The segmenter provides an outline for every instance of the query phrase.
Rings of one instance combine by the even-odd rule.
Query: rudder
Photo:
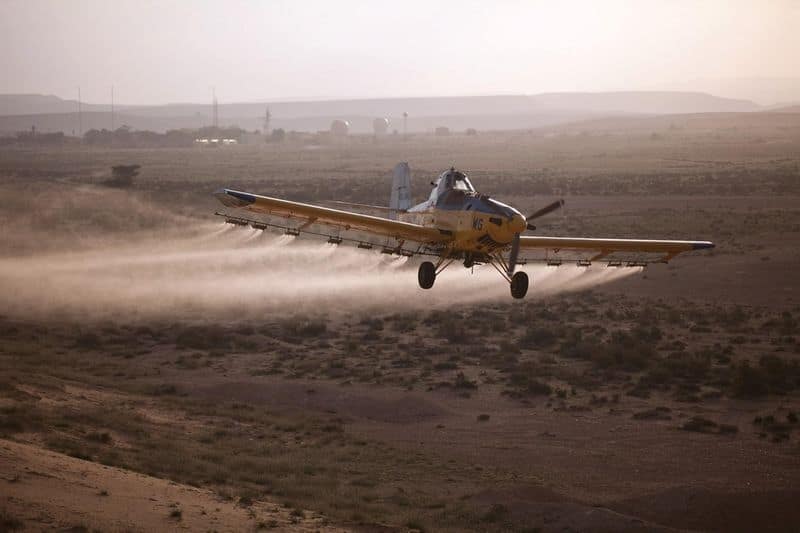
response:
[[[407,211],[411,206],[410,185],[411,173],[410,168],[407,162],[400,162],[393,168],[393,179],[389,206],[392,210],[390,216],[393,219],[398,219],[397,215],[399,211]]]

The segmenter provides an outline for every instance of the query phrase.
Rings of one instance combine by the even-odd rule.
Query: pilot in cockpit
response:
[[[439,183],[434,192],[436,196],[436,205],[441,206],[455,206],[460,205],[467,193],[475,191],[465,174],[464,174],[452,168],[441,176]]]

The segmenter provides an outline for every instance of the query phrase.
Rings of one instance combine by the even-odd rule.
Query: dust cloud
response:
[[[481,301],[511,301],[507,283],[489,266],[476,267],[472,273],[455,263],[439,276],[432,291],[418,288],[415,260],[310,240],[217,223],[203,226],[193,235],[154,233],[129,242],[72,251],[59,251],[26,256],[0,258],[0,289],[4,295],[5,313],[16,315],[71,315],[132,321],[155,318],[234,318],[305,312],[346,313],[364,311],[408,310]],[[522,268],[530,274],[532,283],[527,299],[584,289],[631,275],[640,269],[593,267],[528,265]]]

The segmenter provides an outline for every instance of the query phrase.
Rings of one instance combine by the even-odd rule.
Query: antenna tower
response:
[[[78,132],[79,130],[79,137],[83,138],[82,137],[82,109],[81,94],[81,90],[79,86],[78,88],[78,113],[79,127]]]
[[[213,117],[213,126],[216,130],[218,127],[218,104],[215,92],[215,89],[212,89],[212,95]]]

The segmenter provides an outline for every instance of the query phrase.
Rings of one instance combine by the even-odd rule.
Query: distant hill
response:
[[[78,104],[77,100],[66,100],[54,95],[24,94],[0,94],[0,116],[5,115],[24,115],[37,114],[68,113],[77,112],[78,108]],[[110,105],[103,105],[82,103],[82,111],[93,111],[108,110]]]
[[[800,77],[729,77],[727,78],[710,78],[688,79],[681,82],[668,83],[653,87],[651,89],[666,91],[696,91],[733,98],[752,100],[758,104],[779,107],[776,103],[784,102],[784,106],[800,100]]]
[[[729,99],[701,93],[658,91],[632,91],[595,93],[547,93],[535,95],[508,95],[281,102],[219,103],[218,114],[222,125],[236,125],[250,130],[262,128],[264,112],[268,105],[273,118],[272,126],[291,130],[312,131],[328,129],[331,121],[337,118],[350,120],[353,132],[371,132],[373,118],[388,117],[392,123],[391,129],[403,130],[403,112],[408,113],[408,131],[427,131],[439,126],[447,126],[453,129],[523,129],[608,115],[757,111],[760,107],[750,101]],[[77,102],[50,95],[0,95],[0,134],[30,129],[34,125],[39,131],[77,131]],[[211,124],[211,104],[167,104],[158,106],[117,105],[116,125],[125,124],[135,129],[150,129],[157,131],[179,128],[194,128]],[[109,105],[83,104],[83,129],[110,127]]]
[[[551,133],[569,134],[594,133],[609,134],[637,132],[642,133],[654,133],[698,131],[714,132],[742,130],[752,135],[758,135],[767,132],[774,134],[776,130],[784,130],[793,131],[800,127],[800,113],[757,112],[743,113],[701,113],[658,115],[644,115],[610,116],[555,125],[541,129],[544,134]]]
[[[616,113],[665,114],[713,112],[745,112],[759,110],[759,106],[751,101],[723,98],[704,93],[663,91],[629,91],[625,92],[581,93],[544,93],[530,97],[538,106],[548,109],[588,110],[593,112]]]
[[[781,107],[774,108],[770,108],[768,112],[773,113],[800,113],[800,104],[796,105],[793,105]]]

